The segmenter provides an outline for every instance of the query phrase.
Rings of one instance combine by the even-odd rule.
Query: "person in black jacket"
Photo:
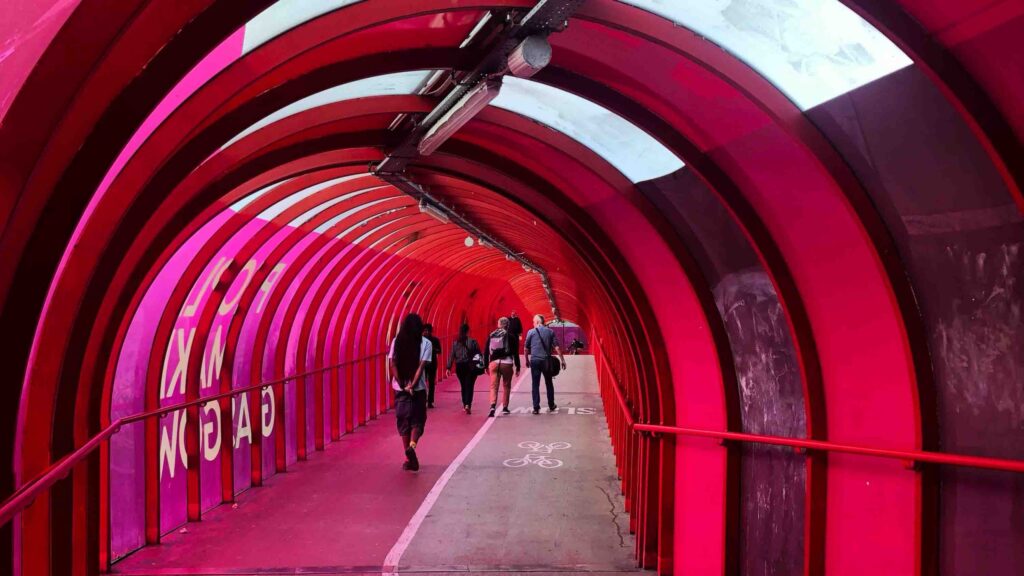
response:
[[[425,323],[423,330],[423,336],[429,340],[432,346],[432,352],[431,359],[426,365],[424,369],[428,387],[427,400],[427,408],[434,408],[435,392],[437,378],[438,364],[438,358],[441,354],[441,344],[439,339],[433,336],[433,326],[429,323]]]
[[[467,415],[471,414],[474,392],[474,386],[478,373],[475,359],[479,355],[482,362],[482,354],[476,340],[469,337],[470,326],[463,323],[460,327],[458,338],[453,342],[447,363],[446,376],[450,377],[453,366],[460,384],[463,406],[464,410]]]
[[[514,335],[517,341],[517,342],[521,339],[524,332],[523,325],[515,310],[512,309],[509,320],[508,332]]]
[[[484,352],[484,360],[486,371],[491,377],[489,417],[494,417],[496,410],[500,385],[504,380],[504,386],[502,400],[502,412],[506,415],[510,414],[509,405],[513,374],[518,377],[520,370],[520,361],[518,353],[518,340],[508,329],[510,322],[508,318],[503,317],[498,320],[498,329],[490,333],[485,343]]]

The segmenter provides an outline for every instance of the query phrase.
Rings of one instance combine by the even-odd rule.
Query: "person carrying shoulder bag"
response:
[[[540,408],[540,394],[539,390],[540,380],[543,375],[545,381],[549,412],[553,412],[558,409],[554,399],[554,393],[553,378],[559,369],[563,369],[567,366],[554,330],[544,325],[544,317],[539,314],[534,316],[534,327],[527,334],[524,344],[527,365],[531,368],[532,386],[533,414],[539,414]],[[557,354],[558,360],[554,358],[553,352]]]

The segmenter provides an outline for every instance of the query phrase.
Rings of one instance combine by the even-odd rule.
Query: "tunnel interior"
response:
[[[593,360],[639,568],[681,575],[1011,574],[1024,571],[1024,253],[1024,44],[1024,7],[1017,1],[825,0],[250,0],[143,1],[13,0],[0,9],[0,317],[8,379],[0,405],[0,495],[5,498],[0,560],[16,574],[96,574],[282,474],[390,412],[394,401],[385,353],[404,315],[417,311],[447,343],[464,323],[482,338],[500,316],[542,314],[582,341]],[[525,74],[506,62],[526,38],[543,39],[551,58]],[[433,150],[423,152],[428,128],[454,122],[488,83],[494,92]],[[722,438],[721,433],[822,442],[818,449]],[[838,444],[940,457],[880,457],[830,448]],[[38,479],[70,460],[69,474],[38,490]]]

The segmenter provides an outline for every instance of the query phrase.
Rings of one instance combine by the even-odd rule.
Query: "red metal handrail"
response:
[[[634,417],[626,399],[620,382],[615,374],[607,364],[607,357],[602,344],[599,338],[595,338],[594,341],[597,345],[597,349],[601,355],[602,359],[606,364],[607,372],[610,374],[612,381],[611,389],[612,388],[618,401],[621,410],[626,420],[627,428],[631,431],[636,423]]]
[[[654,424],[637,423],[633,427],[636,431],[712,438],[724,440],[784,446],[800,449],[817,450],[828,452],[839,452],[867,456],[902,460],[908,462],[919,462],[997,470],[1024,473],[1024,461],[997,458],[981,457],[942,452],[889,449],[816,440],[700,429]]]
[[[626,421],[627,426],[631,429],[635,426],[636,423],[631,410],[621,388],[621,385],[616,376],[609,367],[607,370],[612,379],[612,387]]]
[[[0,510],[0,526],[4,526],[27,507],[43,492],[68,475],[73,468],[98,448],[125,425],[168,414],[194,406],[203,406],[207,403],[255,390],[260,390],[345,366],[385,356],[387,353],[378,353],[359,358],[253,385],[172,405],[122,418],[116,420],[77,449],[49,467],[34,479],[22,486],[4,502]]]
[[[723,440],[783,446],[801,449],[844,453],[900,460],[912,463],[925,463],[978,468],[1024,473],[1024,461],[1008,459],[973,456],[954,453],[914,450],[889,449],[819,440],[806,439],[691,428],[667,425],[636,422],[624,396],[621,385],[613,372],[609,369],[613,389],[627,421],[627,427],[634,432],[646,432],[710,438]],[[598,347],[604,357],[603,348],[598,340]]]

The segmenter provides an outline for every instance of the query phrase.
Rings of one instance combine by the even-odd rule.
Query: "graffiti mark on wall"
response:
[[[998,413],[1004,416],[1012,429],[1024,425],[1024,386],[1020,377],[1022,362],[1020,352],[1024,346],[1024,288],[1024,263],[1020,243],[1009,243],[984,251],[952,246],[946,248],[946,264],[949,271],[951,292],[933,338],[938,352],[937,365],[951,393],[958,401],[954,404],[977,415]]]

